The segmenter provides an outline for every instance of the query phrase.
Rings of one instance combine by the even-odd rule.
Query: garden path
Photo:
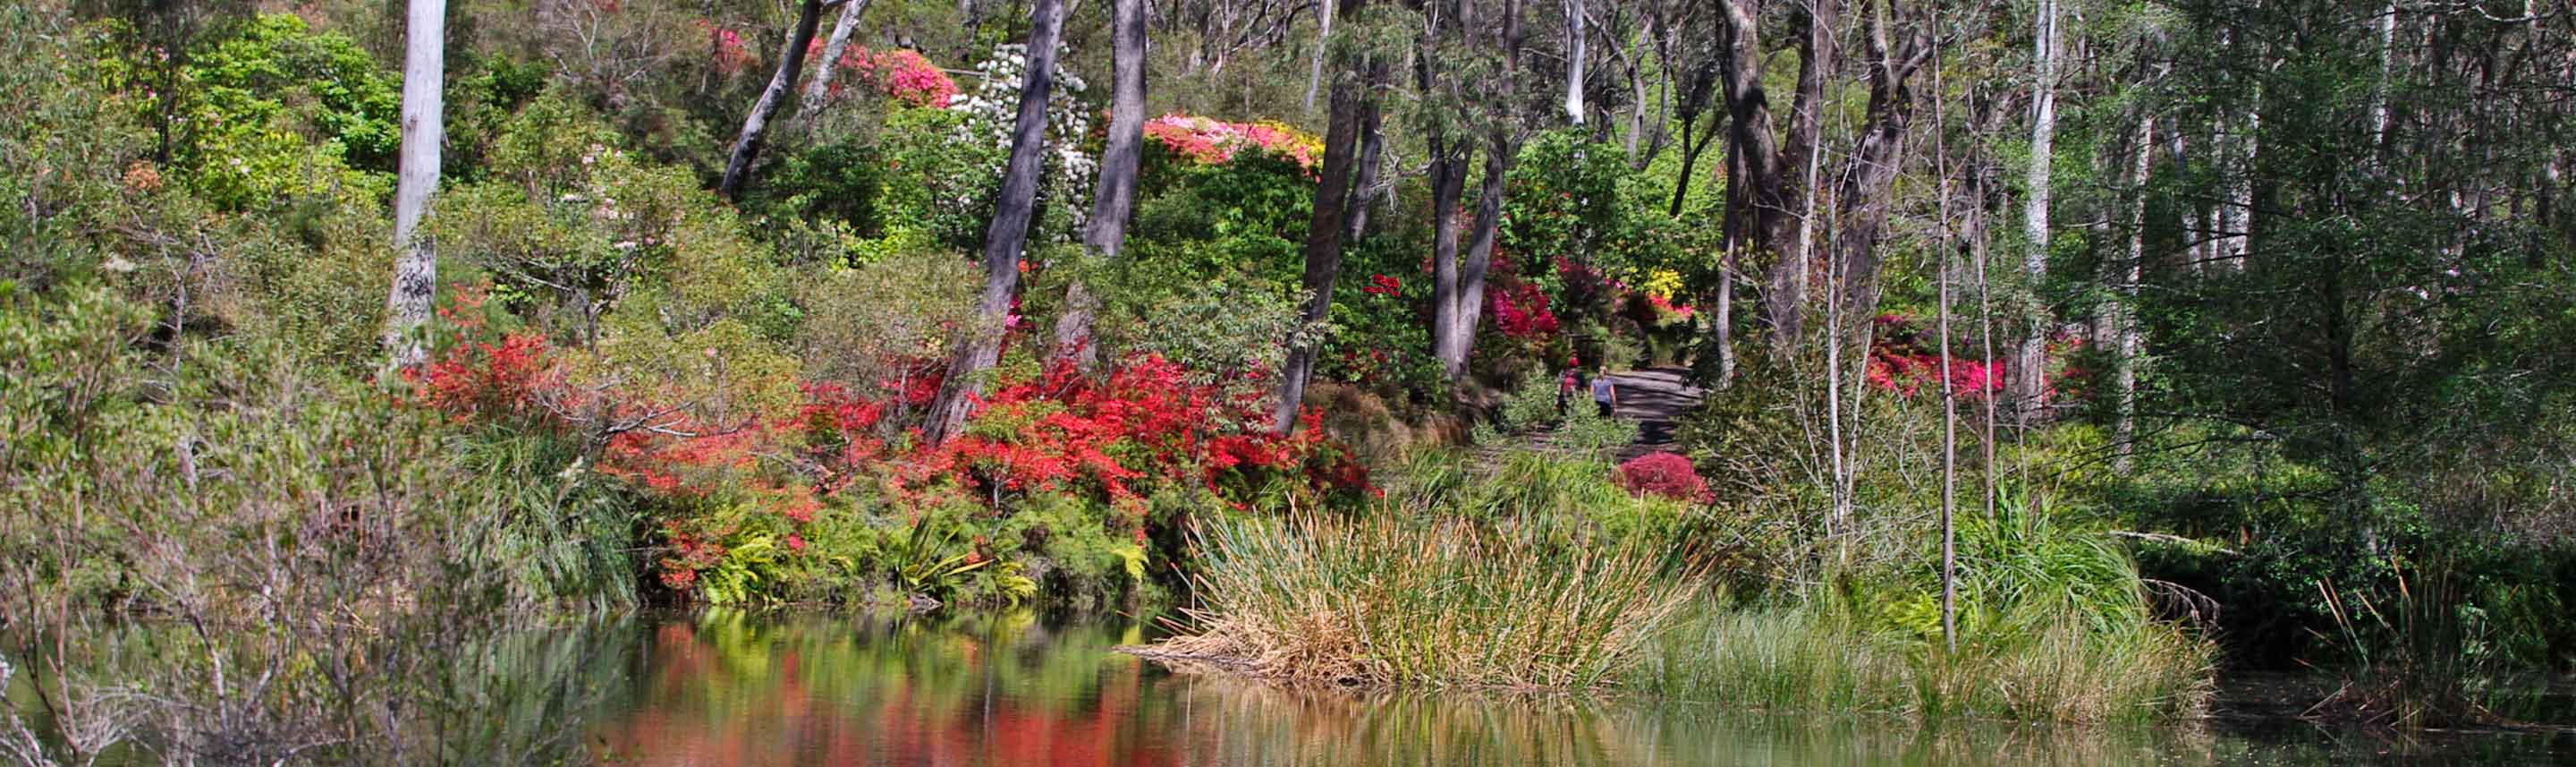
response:
[[[1678,367],[1656,367],[1610,373],[1609,377],[1617,393],[1618,406],[1612,414],[1639,422],[1638,440],[1617,453],[1617,460],[1623,461],[1653,452],[1675,450],[1674,429],[1676,417],[1696,407],[1702,402],[1704,390],[1689,383],[1689,370]]]

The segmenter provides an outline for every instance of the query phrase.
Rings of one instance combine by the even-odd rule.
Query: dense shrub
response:
[[[1687,458],[1670,452],[1652,452],[1619,464],[1617,471],[1620,484],[1632,493],[1654,495],[1675,500],[1706,501],[1713,495]]]

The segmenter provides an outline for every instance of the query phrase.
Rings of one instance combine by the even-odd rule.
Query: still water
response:
[[[937,618],[884,618],[710,611],[620,618],[552,634],[554,641],[578,642],[591,683],[578,698],[553,704],[588,712],[580,726],[591,755],[611,763],[642,765],[1372,765],[1853,766],[1972,765],[2481,765],[2576,764],[2576,734],[2435,734],[2402,740],[2300,724],[2222,718],[2181,727],[2077,728],[1974,722],[1925,727],[1890,718],[1780,715],[1722,711],[1708,706],[1503,701],[1447,696],[1360,697],[1287,692],[1229,679],[1174,674],[1110,649],[1153,638],[1138,621],[1046,620],[1026,614]]]

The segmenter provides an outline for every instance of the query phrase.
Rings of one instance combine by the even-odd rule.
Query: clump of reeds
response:
[[[1484,524],[1459,519],[1381,515],[1357,520],[1306,515],[1286,520],[1241,519],[1214,523],[1205,532],[1194,632],[1158,645],[1152,653],[1217,661],[1254,676],[1356,687],[1452,687],[1541,691],[1583,691],[1618,679],[1693,593],[1692,580],[1665,574],[1661,552],[1632,544],[1601,541],[1576,546],[1511,522]]]
[[[1878,630],[1827,595],[1780,605],[1693,610],[1671,633],[1641,681],[1668,696],[1765,709],[1992,717],[2035,721],[2092,722],[2153,719],[2198,714],[2211,696],[2208,644],[2173,625],[2149,621],[2105,633],[2075,621],[2050,622],[2026,631],[1964,636],[1957,650],[1917,637]]]

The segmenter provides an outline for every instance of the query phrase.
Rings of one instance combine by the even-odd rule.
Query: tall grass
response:
[[[2152,618],[2133,562],[2107,535],[2067,523],[2047,507],[2002,503],[1995,518],[1970,519],[1960,530],[1959,643],[1954,651],[1940,641],[1932,584],[1901,573],[1839,572],[1818,585],[1743,606],[1698,604],[1664,641],[1638,681],[1668,696],[1766,708],[1873,712],[2079,722],[2156,719],[2198,714],[2210,698],[2213,646],[2193,629]]]
[[[1625,672],[1693,592],[1689,582],[1665,577],[1659,552],[1628,544],[1568,546],[1518,524],[1483,525],[1459,519],[1413,520],[1389,515],[1352,520],[1304,515],[1286,521],[1251,519],[1218,522],[1203,533],[1206,559],[1199,580],[1200,607],[1187,612],[1199,630],[1158,646],[1159,654],[1222,661],[1258,677],[1359,687],[1447,687],[1555,691],[1595,689]]]

